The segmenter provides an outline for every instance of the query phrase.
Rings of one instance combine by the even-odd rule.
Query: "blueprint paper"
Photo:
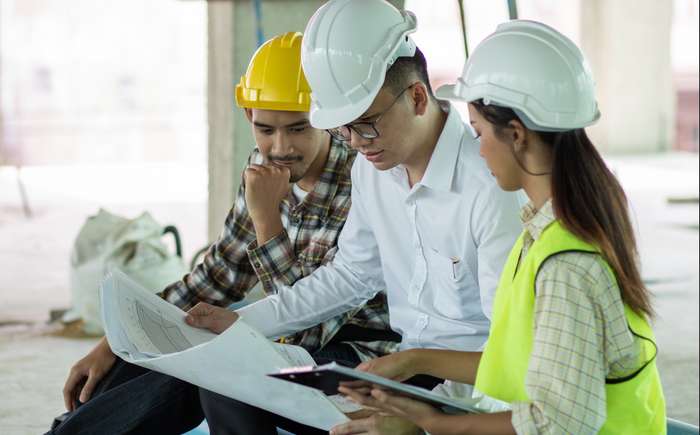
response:
[[[101,307],[106,336],[113,352],[124,360],[186,381],[206,389],[272,412],[304,424],[325,430],[349,420],[341,410],[350,410],[341,403],[336,404],[319,391],[265,376],[288,366],[315,365],[313,358],[301,347],[274,343],[239,319],[234,325],[219,335],[187,325],[184,321],[185,312],[144,289],[122,272],[114,270],[107,275],[100,289]]]

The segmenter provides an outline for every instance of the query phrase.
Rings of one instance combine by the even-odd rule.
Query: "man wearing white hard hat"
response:
[[[401,349],[426,348],[466,350],[481,350],[487,338],[494,291],[508,252],[521,229],[517,216],[519,205],[515,194],[501,191],[478,154],[478,143],[453,107],[434,98],[428,79],[425,59],[409,35],[416,30],[416,18],[410,11],[400,11],[384,0],[332,0],[323,5],[309,21],[302,44],[302,65],[312,90],[310,121],[315,128],[324,128],[360,152],[352,170],[352,207],[339,241],[339,249],[333,261],[291,287],[281,287],[276,295],[237,311],[242,318],[271,338],[286,335],[362,304],[382,289],[387,289],[391,327],[402,335]],[[414,433],[417,428],[403,420],[376,416],[353,422],[359,432],[382,426],[391,433]]]
[[[511,409],[489,414],[446,415],[423,403],[381,391],[342,390],[360,403],[410,420],[431,434],[666,434],[665,400],[656,363],[657,348],[650,322],[653,317],[653,297],[642,281],[633,227],[623,189],[586,134],[585,128],[599,120],[593,77],[584,56],[572,41],[551,27],[534,21],[517,20],[502,24],[475,48],[457,85],[444,88],[446,96],[469,103],[470,121],[480,138],[480,152],[503,190],[510,191],[523,188],[530,200],[521,211],[524,231],[510,253],[496,294],[489,340],[483,352],[449,352],[423,349],[397,353],[373,361],[372,368],[388,377],[403,378],[419,373],[475,384],[480,390],[511,405]],[[348,424],[333,429],[333,435],[357,434]]]

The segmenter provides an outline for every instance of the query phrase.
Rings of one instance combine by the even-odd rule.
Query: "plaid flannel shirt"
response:
[[[275,294],[277,285],[289,286],[334,258],[338,237],[347,217],[351,202],[351,179],[350,172],[356,153],[333,139],[325,167],[313,190],[299,203],[291,192],[281,203],[280,210],[285,231],[258,247],[252,220],[248,213],[245,200],[245,186],[242,182],[234,205],[226,219],[223,231],[216,242],[210,247],[201,263],[181,280],[167,287],[161,294],[163,298],[186,311],[200,301],[220,306],[227,306],[242,299],[259,281],[266,295]],[[286,338],[284,342],[302,346],[312,352],[326,345],[344,325],[353,325],[382,332],[390,330],[385,292],[379,292],[377,296],[362,307],[348,312]],[[353,341],[348,343],[355,349],[361,359],[365,360],[396,351],[399,343],[391,341]],[[249,162],[261,163],[262,157],[257,149],[250,155]]]

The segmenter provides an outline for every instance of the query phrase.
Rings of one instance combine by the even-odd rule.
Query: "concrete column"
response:
[[[226,216],[233,202],[247,158],[254,145],[251,129],[242,110],[235,106],[234,95],[235,87],[244,73],[251,57],[257,47],[256,24],[253,0],[208,1],[208,74],[209,172],[208,237],[212,242],[221,231]],[[324,2],[303,0],[267,0],[262,3],[262,27],[266,39],[287,31],[302,31],[311,15]]]
[[[208,1],[208,79],[209,171],[208,237],[211,242],[218,236],[234,199],[247,158],[254,145],[251,129],[243,111],[236,107],[234,99],[234,88],[244,73],[251,57],[257,47],[255,11],[252,0]],[[262,25],[265,39],[290,31],[303,31],[311,15],[323,4],[324,0],[264,0],[262,4]],[[397,7],[403,7],[404,0],[389,0]],[[358,32],[362,28],[358,22]]]
[[[233,139],[235,122],[241,123],[235,117],[233,94],[235,83],[233,79],[234,61],[233,38],[234,3],[227,1],[207,2],[208,14],[208,48],[207,73],[208,153],[208,240],[213,241],[221,230],[223,222],[235,193],[234,172],[234,154]]]
[[[602,151],[610,153],[641,152],[656,152],[670,149],[673,142],[675,98],[673,88],[670,50],[672,2],[652,0],[588,0],[580,3],[581,16],[580,35],[582,48],[590,62],[596,79],[599,105],[602,113],[601,121],[589,130],[595,143]]]

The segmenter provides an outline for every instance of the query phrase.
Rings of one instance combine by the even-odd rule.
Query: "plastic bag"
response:
[[[128,219],[100,209],[97,215],[89,217],[81,228],[75,240],[70,259],[70,281],[72,296],[72,308],[64,314],[61,321],[66,322],[83,319],[83,332],[93,335],[103,334],[99,297],[99,286],[104,275],[112,268],[118,268],[145,287],[156,293],[161,291],[168,285],[182,278],[188,271],[178,253],[172,253],[162,240],[164,227],[159,224],[146,212],[134,219]],[[179,241],[175,227],[166,227],[174,231],[179,251]]]

